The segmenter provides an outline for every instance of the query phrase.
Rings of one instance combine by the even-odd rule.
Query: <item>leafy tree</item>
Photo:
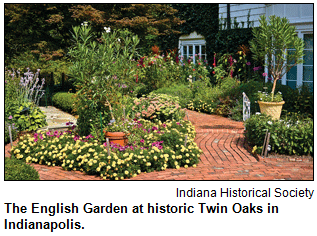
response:
[[[273,102],[274,93],[277,81],[295,65],[303,62],[302,57],[303,59],[304,41],[298,37],[294,26],[291,26],[286,18],[281,18],[277,16],[271,15],[268,22],[265,16],[261,16],[260,21],[260,26],[253,29],[254,39],[250,43],[253,54],[254,59],[260,61],[266,59],[265,66],[267,66],[269,73],[273,76],[272,100]],[[296,49],[295,50],[289,51],[290,48]]]

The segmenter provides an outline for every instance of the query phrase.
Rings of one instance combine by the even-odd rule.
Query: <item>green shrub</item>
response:
[[[38,172],[31,166],[20,160],[19,160],[12,158],[5,158],[5,180],[40,180]]]
[[[73,110],[75,101],[76,101],[75,94],[71,93],[63,92],[57,92],[59,93],[55,93],[52,98],[53,105],[57,107],[66,112],[71,113],[73,112],[74,114]]]
[[[266,131],[267,130],[271,133],[270,140],[271,151],[279,154],[296,155],[313,155],[313,144],[314,146],[313,137],[313,120],[308,118],[301,118],[298,114],[294,114],[291,116],[285,116],[280,120],[272,120],[271,117],[261,114],[257,115],[252,115],[245,123],[246,132],[245,135],[251,145],[256,146],[257,153],[261,153]]]
[[[193,99],[193,93],[189,86],[184,84],[175,84],[173,85],[168,87],[164,87],[154,91],[151,93],[160,94],[165,94],[170,95],[175,97],[176,95],[179,99],[179,103],[182,108],[186,108],[191,99]]]

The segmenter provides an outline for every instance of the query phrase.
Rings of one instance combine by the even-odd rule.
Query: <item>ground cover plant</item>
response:
[[[194,128],[189,121],[180,120],[179,122],[173,121],[160,122],[154,123],[142,119],[137,120],[130,138],[133,142],[124,147],[111,144],[109,155],[106,143],[100,143],[91,135],[83,137],[78,136],[74,131],[58,132],[39,132],[34,134],[34,136],[28,135],[23,137],[11,151],[12,155],[17,159],[26,161],[28,163],[37,163],[52,166],[61,166],[67,170],[77,170],[85,172],[89,174],[98,175],[105,179],[118,180],[132,177],[142,172],[150,172],[156,170],[164,170],[167,168],[175,168],[195,166],[199,162],[199,158],[201,151],[194,142],[195,132]]]
[[[5,180],[39,180],[39,175],[37,171],[31,166],[27,164],[23,161],[12,158],[5,158]]]
[[[244,134],[253,147],[253,151],[260,154],[262,151],[262,147],[265,136],[267,130],[271,133],[270,140],[270,151],[280,154],[295,155],[313,155],[313,120],[309,118],[302,117],[295,113],[283,117],[279,120],[272,120],[272,118],[266,115],[258,113],[260,114],[252,115],[245,123],[246,133]]]

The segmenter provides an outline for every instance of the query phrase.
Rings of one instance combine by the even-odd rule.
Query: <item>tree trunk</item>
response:
[[[274,93],[276,85],[277,79],[274,79],[273,83],[272,92],[272,101],[273,103]]]

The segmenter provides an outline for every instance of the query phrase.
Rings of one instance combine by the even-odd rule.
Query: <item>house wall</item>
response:
[[[247,28],[247,24],[249,9],[250,11],[250,16],[249,20],[254,23],[250,25],[255,27],[259,26],[259,19],[260,15],[262,15],[266,14],[266,4],[230,4],[230,13],[231,21],[233,22],[235,17],[237,18],[237,22],[240,22],[239,27],[243,27],[242,26],[241,22],[244,22],[244,28]],[[219,4],[219,20],[221,17],[226,20],[227,16],[227,4]]]

